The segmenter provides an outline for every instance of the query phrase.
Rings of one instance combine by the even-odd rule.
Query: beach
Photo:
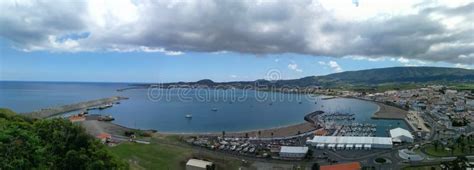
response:
[[[393,106],[388,105],[378,102],[373,102],[378,105],[379,109],[374,114],[372,117],[374,119],[404,119],[408,113],[407,111]]]

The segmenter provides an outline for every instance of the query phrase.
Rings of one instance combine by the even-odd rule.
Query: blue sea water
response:
[[[356,122],[376,124],[378,128],[376,136],[387,136],[386,130],[395,127],[407,128],[406,124],[399,120],[374,120],[369,118],[379,109],[375,103],[353,99],[340,98],[328,100],[322,100],[317,96],[307,95],[289,94],[232,89],[224,90],[198,89],[175,89],[171,90],[159,89],[135,89],[120,91],[116,90],[130,86],[126,83],[87,83],[65,82],[10,82],[2,81],[0,85],[0,107],[6,107],[20,113],[33,111],[44,108],[114,96],[124,96],[130,98],[109,109],[91,111],[95,113],[112,115],[115,119],[114,123],[133,128],[150,129],[155,129],[162,132],[177,132],[181,133],[202,132],[241,131],[285,126],[304,122],[303,116],[317,110],[347,112],[356,114]],[[188,114],[192,115],[191,120],[184,117]]]

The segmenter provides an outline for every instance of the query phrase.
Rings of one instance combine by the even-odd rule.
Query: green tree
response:
[[[18,115],[9,110],[4,109],[0,109],[0,169],[128,169],[127,164],[114,156],[97,140],[86,133],[81,127],[63,119],[54,119],[34,120]]]

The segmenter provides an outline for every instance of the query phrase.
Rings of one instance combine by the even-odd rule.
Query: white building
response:
[[[400,128],[390,129],[390,136],[392,137],[392,141],[397,142],[408,142],[412,143],[414,140],[414,138],[412,134],[407,130]]]
[[[212,167],[213,163],[208,161],[201,160],[195,159],[190,159],[186,164],[186,170],[206,170],[208,167]]]
[[[307,144],[310,145],[314,146],[317,148],[325,148],[323,147],[338,149],[348,149],[346,150],[355,149],[360,149],[383,148],[392,148],[393,142],[392,143],[392,138],[388,137],[371,137],[349,136],[316,136],[312,139],[307,141]]]
[[[304,158],[308,151],[308,147],[292,146],[281,146],[279,156],[285,158]]]

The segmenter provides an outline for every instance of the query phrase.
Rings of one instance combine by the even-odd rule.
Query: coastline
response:
[[[378,109],[373,115],[371,118],[374,119],[378,119],[397,120],[403,120],[407,125],[409,127],[411,131],[415,131],[417,130],[415,126],[407,120],[408,111],[392,106],[382,103],[374,101],[370,101],[378,105],[379,108]]]
[[[378,105],[379,109],[375,112],[371,118],[376,119],[399,119],[399,120],[403,119],[408,115],[408,111],[392,106],[388,105],[378,102],[372,102]]]

